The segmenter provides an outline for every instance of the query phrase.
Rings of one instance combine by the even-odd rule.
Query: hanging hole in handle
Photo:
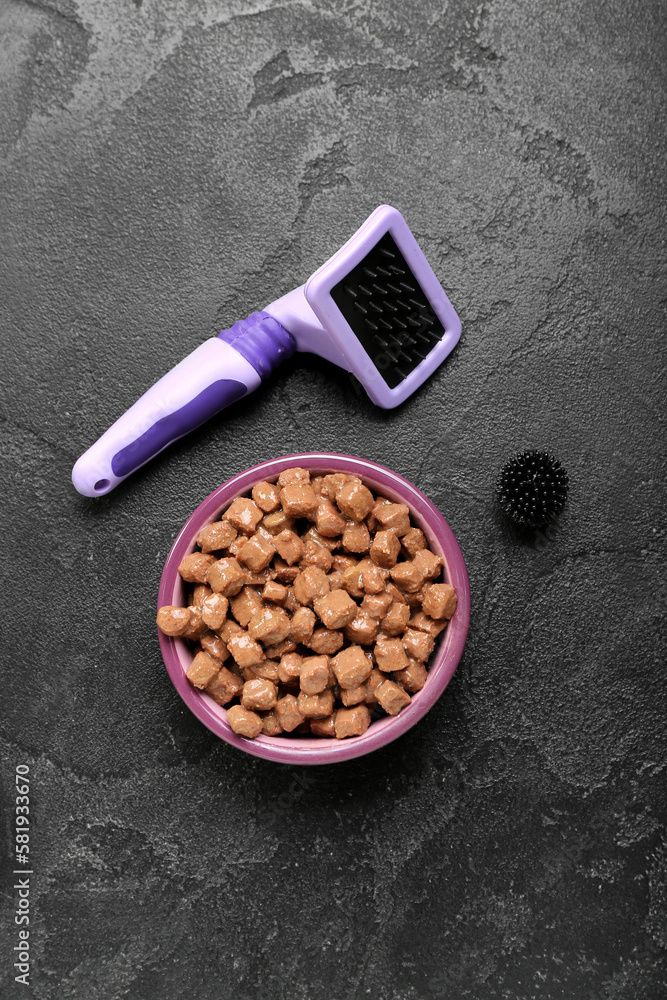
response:
[[[110,481],[107,479],[102,479],[97,481],[94,485],[94,489],[96,493],[102,493],[106,491],[110,486]]]

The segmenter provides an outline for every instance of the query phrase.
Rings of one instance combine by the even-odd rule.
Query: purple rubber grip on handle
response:
[[[227,405],[254,390],[282,359],[293,353],[295,346],[293,338],[276,320],[264,313],[254,314],[201,345],[145,393],[77,462],[73,469],[72,480],[77,490],[85,496],[98,496],[106,494],[125,478],[173,442],[201,424]]]

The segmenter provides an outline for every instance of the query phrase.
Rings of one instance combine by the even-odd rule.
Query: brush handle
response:
[[[281,361],[296,351],[295,339],[277,320],[265,312],[256,312],[201,345],[153,386],[80,457],[73,469],[72,481],[82,495],[93,497],[108,493],[125,478],[173,442],[201,424],[223,408],[257,388]]]
[[[237,350],[217,337],[207,340],[154,385],[129,409],[80,457],[73,469],[72,480],[77,490],[85,496],[98,496],[106,494],[125,478],[173,442],[198,426],[226,406],[255,389],[262,382],[259,373]]]

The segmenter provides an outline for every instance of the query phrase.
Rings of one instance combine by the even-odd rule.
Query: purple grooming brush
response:
[[[297,351],[316,353],[356,376],[376,405],[391,409],[405,400],[431,375],[458,342],[461,331],[460,321],[400,212],[388,205],[377,208],[351,239],[304,284],[201,345],[143,395],[76,463],[71,477],[77,490],[85,496],[102,496],[163,449],[231,403],[257,388],[281,361]]]

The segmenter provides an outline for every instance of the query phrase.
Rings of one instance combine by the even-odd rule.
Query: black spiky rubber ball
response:
[[[560,462],[546,452],[534,450],[524,452],[509,460],[501,471],[498,482],[498,500],[502,509],[516,524],[527,527],[543,527],[552,522],[562,511],[566,501],[568,489],[568,477]]]

